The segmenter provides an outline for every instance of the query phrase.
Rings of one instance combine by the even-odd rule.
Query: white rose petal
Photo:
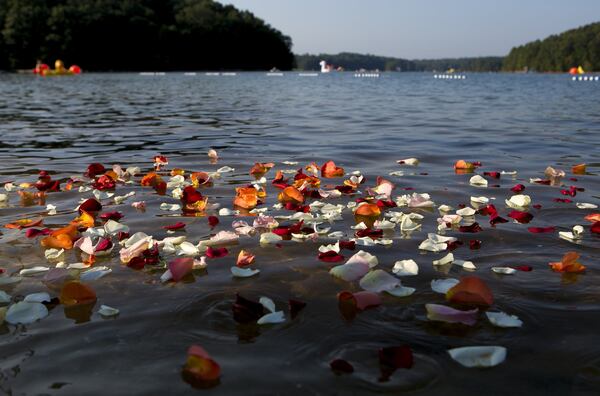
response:
[[[411,276],[418,275],[419,268],[416,262],[411,259],[407,259],[409,260],[404,260],[396,261],[392,270],[397,276]]]
[[[251,277],[258,274],[261,271],[257,269],[243,268],[242,268],[235,266],[234,266],[229,269],[234,277],[244,278]]]
[[[485,312],[488,319],[494,326],[506,328],[521,327],[523,323],[518,317],[514,315],[510,315],[503,312]]]
[[[44,305],[38,302],[26,302],[22,301],[10,306],[7,310],[5,320],[11,324],[29,324],[44,318],[48,315],[48,310]]]
[[[506,357],[506,348],[499,346],[473,346],[471,347],[466,347],[451,349],[448,352],[452,359],[466,367],[493,367],[503,362]]]
[[[433,280],[431,282],[431,287],[433,291],[442,294],[446,294],[446,292],[460,282],[459,281],[458,279],[451,278],[447,278],[449,279],[445,279]]]

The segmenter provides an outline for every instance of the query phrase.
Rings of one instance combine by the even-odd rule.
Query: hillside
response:
[[[298,70],[320,70],[319,62],[323,60],[336,67],[340,66],[347,70],[352,71],[357,70],[362,68],[370,70],[378,69],[382,71],[444,71],[451,68],[462,71],[500,71],[502,64],[502,57],[483,57],[436,59],[410,60],[406,59],[344,52],[338,54],[296,55],[296,62]]]
[[[291,39],[248,12],[238,10],[232,6],[225,6],[210,0],[0,0],[0,69],[33,68],[38,59],[50,64],[56,59],[62,59],[67,65],[76,63],[86,70],[202,70],[210,69],[263,70],[275,67],[284,70],[293,68],[294,57],[291,51]]]
[[[506,71],[519,71],[526,70],[544,72],[565,72],[571,68],[580,65],[587,71],[600,71],[600,22],[566,31],[557,35],[552,35],[542,41],[538,40],[512,49],[504,61],[502,69]]]

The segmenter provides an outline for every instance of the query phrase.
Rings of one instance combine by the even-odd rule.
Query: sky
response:
[[[292,38],[294,53],[323,53],[356,52],[412,59],[498,55],[506,55],[512,47],[593,22],[600,21],[600,0],[367,0],[219,0],[224,3],[249,11]]]

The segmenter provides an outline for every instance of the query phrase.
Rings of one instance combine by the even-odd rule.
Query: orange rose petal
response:
[[[600,221],[600,213],[595,213],[585,216],[585,220],[586,220],[593,223]]]
[[[579,164],[572,167],[572,173],[581,175],[586,173],[586,164]]]
[[[201,347],[197,345],[193,345],[188,350],[188,354],[187,359],[182,371],[182,375],[185,381],[196,387],[205,388],[211,387],[218,384],[221,373],[221,370],[219,364],[211,358],[209,354]]]
[[[70,306],[95,302],[97,298],[96,294],[92,288],[88,286],[77,281],[72,281],[66,283],[62,288],[60,294],[60,301],[63,305]]]
[[[359,206],[357,208],[355,212],[355,215],[368,217],[375,217],[380,216],[381,212],[381,209],[375,204],[370,204],[366,203]]]
[[[171,176],[181,176],[185,174],[185,173],[184,169],[179,168],[175,168],[170,171]]]
[[[66,249],[68,250],[73,248],[73,242],[69,236],[65,234],[61,234],[56,236],[49,235],[40,240],[41,246],[47,248],[62,249]]]
[[[244,209],[253,209],[258,203],[258,191],[253,187],[237,187],[236,190],[236,196],[234,199],[234,205]]]
[[[241,267],[246,267],[250,265],[254,262],[255,256],[255,255],[250,252],[247,251],[242,249],[239,253],[236,264],[236,266]]]
[[[493,296],[489,288],[479,277],[473,276],[468,276],[461,279],[459,283],[447,291],[446,295],[446,299],[451,302],[456,303],[489,306],[493,304]]]
[[[253,167],[251,169],[249,173],[257,178],[261,177],[265,174],[276,164],[272,163],[255,163]]]
[[[553,262],[549,263],[550,267],[556,272],[577,273],[585,271],[586,267],[577,261],[580,256],[577,252],[567,252],[562,258],[561,262]]]
[[[278,196],[278,198],[281,203],[287,203],[302,204],[304,201],[304,196],[297,188],[292,186],[287,186]]]
[[[322,177],[329,178],[341,177],[344,176],[344,169],[340,167],[337,167],[334,162],[330,160],[323,165],[321,169],[321,173]]]
[[[87,212],[82,210],[81,212],[82,212],[80,216],[74,219],[71,223],[76,225],[80,227],[90,228],[94,227],[95,223],[95,219],[91,214]]]
[[[12,223],[5,224],[5,228],[12,229],[18,229],[20,230],[26,228],[38,226],[42,224],[43,222],[43,218],[40,218],[36,219],[21,219],[16,221]]]

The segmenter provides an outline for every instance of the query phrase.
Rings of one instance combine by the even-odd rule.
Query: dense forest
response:
[[[0,70],[33,68],[38,58],[53,66],[54,59],[62,59],[67,66],[76,63],[85,70],[262,70],[274,67],[284,70],[294,67],[294,56],[291,51],[292,40],[249,12],[238,10],[232,6],[225,6],[211,0],[0,0]]]
[[[354,71],[362,68],[370,70],[391,71],[445,71],[451,68],[461,71],[499,71],[502,66],[503,57],[484,57],[462,58],[411,60],[389,57],[351,53],[344,52],[338,54],[296,55],[296,63],[299,70],[320,70],[319,62],[323,60],[336,67],[340,66],[346,70]]]
[[[512,49],[503,62],[503,71],[520,71],[524,70],[544,72],[559,71],[567,71],[572,67],[582,66],[587,71],[600,71],[600,22],[583,26],[576,29],[569,30],[557,35],[552,35],[542,41],[538,40]]]

